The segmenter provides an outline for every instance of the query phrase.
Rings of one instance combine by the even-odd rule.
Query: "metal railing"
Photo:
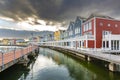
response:
[[[16,59],[23,57],[25,55],[26,55],[31,52],[37,48],[39,47],[37,46],[28,46],[28,47],[17,49],[16,48],[12,51],[5,53],[4,54],[1,50],[0,55],[0,68],[1,66],[3,70],[4,69],[4,65],[12,61],[15,62],[16,62]]]

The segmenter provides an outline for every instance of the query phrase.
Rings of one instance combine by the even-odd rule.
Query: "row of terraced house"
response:
[[[72,48],[81,49],[94,49],[108,51],[120,51],[120,20],[115,19],[108,16],[106,16],[93,14],[91,15],[87,18],[80,17],[78,16],[75,21],[76,22],[70,22],[69,26],[68,26],[67,30],[60,30],[55,32],[54,35],[54,39],[55,41],[52,40],[47,42],[46,45],[57,46],[63,46]]]

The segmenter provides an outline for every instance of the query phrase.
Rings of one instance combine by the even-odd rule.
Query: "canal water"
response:
[[[83,60],[79,60],[67,55],[57,51],[52,50],[45,48],[40,48],[40,51],[36,59],[33,59],[27,67],[23,67],[22,65],[15,65],[10,68],[6,70],[1,73],[0,74],[0,80],[120,80],[120,74],[118,73],[114,73],[109,71],[105,68],[99,63],[93,63],[87,62]]]

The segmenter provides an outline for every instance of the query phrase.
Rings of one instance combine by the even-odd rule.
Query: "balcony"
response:
[[[103,38],[103,40],[120,40],[120,34],[115,34],[117,35],[113,34],[107,34],[109,35],[104,35]]]
[[[82,36],[69,39],[67,40],[75,41],[88,40],[94,40],[94,35],[86,35]]]

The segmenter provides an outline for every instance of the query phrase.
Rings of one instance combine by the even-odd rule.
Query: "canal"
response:
[[[45,48],[40,48],[40,51],[37,57],[31,61],[27,67],[21,66],[23,65],[15,65],[10,68],[6,70],[1,73],[0,74],[0,80],[120,80],[120,74],[118,73],[114,73],[109,71],[98,62],[94,63],[87,62],[87,61],[74,58],[70,56],[57,51],[52,50]]]

